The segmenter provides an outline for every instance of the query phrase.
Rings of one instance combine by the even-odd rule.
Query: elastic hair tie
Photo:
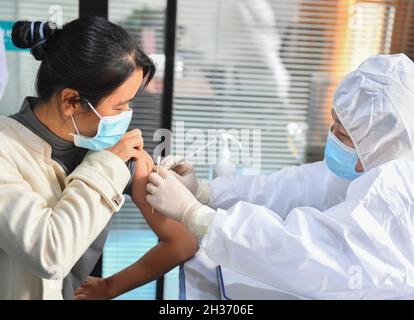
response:
[[[31,47],[30,49],[32,50],[36,47],[40,45],[41,45],[46,42],[46,40],[44,36],[44,28],[45,22],[41,22],[39,28],[39,30],[40,40],[32,46]],[[31,23],[31,40],[35,39],[34,38],[34,26],[35,22],[33,20]]]

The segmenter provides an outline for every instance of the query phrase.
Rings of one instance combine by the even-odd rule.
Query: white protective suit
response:
[[[320,299],[403,299],[414,297],[414,157],[413,149],[414,135],[414,63],[403,54],[388,56],[382,55],[369,58],[341,82],[334,96],[334,110],[353,141],[365,173],[350,183],[334,176],[322,162],[287,168],[269,176],[247,176],[215,179],[209,186],[210,194],[208,206],[216,210],[215,217],[208,233],[202,241],[202,249],[215,263],[270,285],[277,289],[303,298]]]

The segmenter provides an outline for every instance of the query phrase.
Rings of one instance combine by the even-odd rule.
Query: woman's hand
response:
[[[105,149],[115,154],[125,162],[126,162],[132,158],[139,159],[143,152],[144,141],[143,140],[141,131],[138,129],[134,129],[129,131],[121,138],[119,142],[112,147],[107,149]]]
[[[101,278],[92,277],[88,277],[75,292],[75,300],[106,300],[111,299],[106,281],[105,279]]]

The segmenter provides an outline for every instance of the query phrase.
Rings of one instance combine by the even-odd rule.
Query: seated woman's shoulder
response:
[[[145,184],[146,185],[149,174],[153,171],[154,163],[152,158],[144,149],[140,158],[135,160],[135,167],[134,180],[140,184],[144,185]]]
[[[9,117],[5,116],[0,116],[0,138],[1,144],[4,148],[7,145],[11,145],[20,144],[22,139],[22,135],[21,124],[15,120]]]

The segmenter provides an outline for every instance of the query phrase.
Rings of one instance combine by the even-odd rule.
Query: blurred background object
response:
[[[5,33],[3,29],[0,29],[0,99],[1,99],[5,90],[7,84],[8,78],[8,71],[7,66],[6,57],[5,40],[4,42],[5,37]]]

